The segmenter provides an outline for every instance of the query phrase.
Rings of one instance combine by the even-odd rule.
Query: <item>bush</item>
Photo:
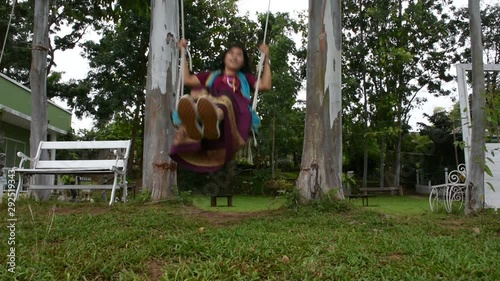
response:
[[[334,212],[346,212],[352,209],[352,204],[347,200],[343,200],[337,199],[335,195],[337,191],[333,190],[332,190],[327,193],[328,194],[323,195],[320,199],[314,200],[311,205],[316,209],[321,210],[319,211]]]
[[[294,165],[293,161],[290,160],[286,158],[282,159],[280,159],[277,161],[277,165],[278,169],[283,170],[281,171],[289,172],[294,170]]]
[[[295,185],[291,182],[284,179],[273,179],[265,182],[265,186],[268,191],[273,195],[288,193],[294,190],[295,189]]]

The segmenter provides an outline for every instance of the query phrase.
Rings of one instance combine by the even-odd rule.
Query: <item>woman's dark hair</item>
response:
[[[241,71],[244,73],[251,73],[251,70],[249,58],[247,51],[242,46],[238,45],[233,45],[228,48],[228,49],[224,51],[220,59],[221,60],[220,69],[223,73],[225,69],[225,65],[224,60],[229,51],[233,48],[237,48],[241,50],[242,50],[243,56],[243,64],[240,70]]]

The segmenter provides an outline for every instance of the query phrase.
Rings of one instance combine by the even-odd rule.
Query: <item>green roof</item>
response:
[[[1,73],[0,74],[0,111],[11,115],[11,118],[3,121],[10,123],[14,123],[12,115],[30,122],[32,113],[31,106],[31,90],[25,86]],[[49,130],[64,134],[71,131],[71,121],[72,113],[51,101],[49,99],[48,104],[48,114]],[[5,119],[2,115],[2,119]]]

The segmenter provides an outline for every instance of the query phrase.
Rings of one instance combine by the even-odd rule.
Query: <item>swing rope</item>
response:
[[[257,109],[258,98],[260,81],[262,72],[263,70],[265,58],[265,54],[261,52],[258,66],[257,85],[254,91],[253,103],[252,104],[252,109],[258,114],[256,109]],[[265,25],[263,43],[266,43],[267,32],[268,28],[269,16],[270,12],[271,0],[268,1],[268,6]],[[254,131],[252,129],[252,133],[254,144],[254,146],[257,147],[257,141],[256,136]],[[251,153],[251,150],[248,151]]]
[[[259,93],[258,89],[260,84],[260,80],[263,69],[265,58],[265,54],[261,52],[258,67],[257,86],[254,93],[254,97],[252,107],[253,110],[256,111],[258,99],[258,93]],[[269,0],[268,3],[268,7],[265,25],[263,43],[266,43],[267,32],[269,19],[270,10],[271,0]]]
[[[188,56],[189,66],[190,71],[192,71],[192,58],[188,48],[181,48],[181,57],[180,66],[181,72],[180,70],[179,77],[176,92],[176,97],[175,99],[176,103],[176,107],[177,109],[177,104],[182,96],[184,95],[184,73],[183,69],[186,62],[186,52]],[[185,38],[184,12],[184,1],[182,0],[180,2],[180,8],[181,34],[181,38]]]
[[[180,71],[176,93],[176,109],[178,103],[180,99],[184,94],[184,71],[182,70],[184,67],[187,53],[189,60],[189,67],[192,72],[192,58],[188,48],[181,48],[181,58],[180,65],[181,63]],[[257,108],[259,89],[260,81],[264,65],[265,57],[265,53],[261,52],[259,61],[257,69],[258,69],[257,81],[252,104],[252,108],[257,114],[256,108]],[[180,10],[181,32],[181,38],[185,38],[184,17],[184,1],[182,0],[180,2]],[[269,0],[265,24],[263,43],[266,43],[269,18],[270,12],[271,0]],[[252,130],[253,139],[255,148],[257,146],[257,142],[255,132]],[[251,150],[248,151],[251,153]]]
[[[11,23],[11,21],[14,15],[15,7],[17,0],[14,0],[12,6],[11,12],[8,23],[6,29],[5,37],[3,43],[2,49],[0,55],[0,65],[1,63],[5,49],[6,44],[7,42],[9,30]]]

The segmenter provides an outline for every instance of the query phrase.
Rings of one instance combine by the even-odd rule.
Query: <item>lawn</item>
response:
[[[194,196],[192,198],[194,206],[203,210],[211,211],[234,212],[254,212],[279,209],[285,203],[285,199],[282,197],[252,196],[243,195],[235,196],[233,198],[233,206],[228,208],[226,198],[217,198],[217,207],[211,207],[210,202],[210,196],[199,196]]]
[[[372,210],[385,213],[402,215],[407,214],[422,214],[430,211],[429,202],[427,196],[419,196],[415,195],[407,196],[398,196],[382,195],[378,195],[372,198],[373,197],[368,198],[369,205],[365,208]],[[354,200],[354,203],[358,206],[362,206],[361,199]]]
[[[133,203],[119,204],[109,207],[104,204],[45,202],[19,202],[16,207],[16,280],[500,280],[500,216],[492,212],[470,217],[457,214],[432,213],[426,209],[425,198],[409,197],[384,197],[370,198],[370,207],[361,207],[361,200],[352,200],[352,210],[338,213],[304,208],[289,210],[275,208],[277,201],[264,197],[235,197],[235,208],[222,207],[210,208],[208,198],[193,197],[195,207],[169,203],[151,204]],[[5,261],[9,246],[6,238],[0,245],[0,251]],[[7,208],[4,203],[0,208],[0,218],[7,226]],[[14,280],[13,275],[5,270],[0,272],[0,280]],[[6,227],[1,227],[1,237],[7,237]],[[241,212],[246,205],[251,212]]]
[[[256,196],[251,196],[242,195],[233,197],[233,207],[227,207],[227,202],[226,198],[217,198],[217,207],[210,207],[210,196],[192,196],[193,204],[198,208],[209,211],[234,212],[253,212],[271,210],[275,210],[283,206],[286,201],[284,197]],[[375,197],[370,197],[368,206],[363,208],[380,212],[386,212],[392,214],[421,214],[430,211],[428,197],[424,196],[402,196],[378,195]],[[363,207],[361,199],[352,199],[351,203],[355,206]]]

